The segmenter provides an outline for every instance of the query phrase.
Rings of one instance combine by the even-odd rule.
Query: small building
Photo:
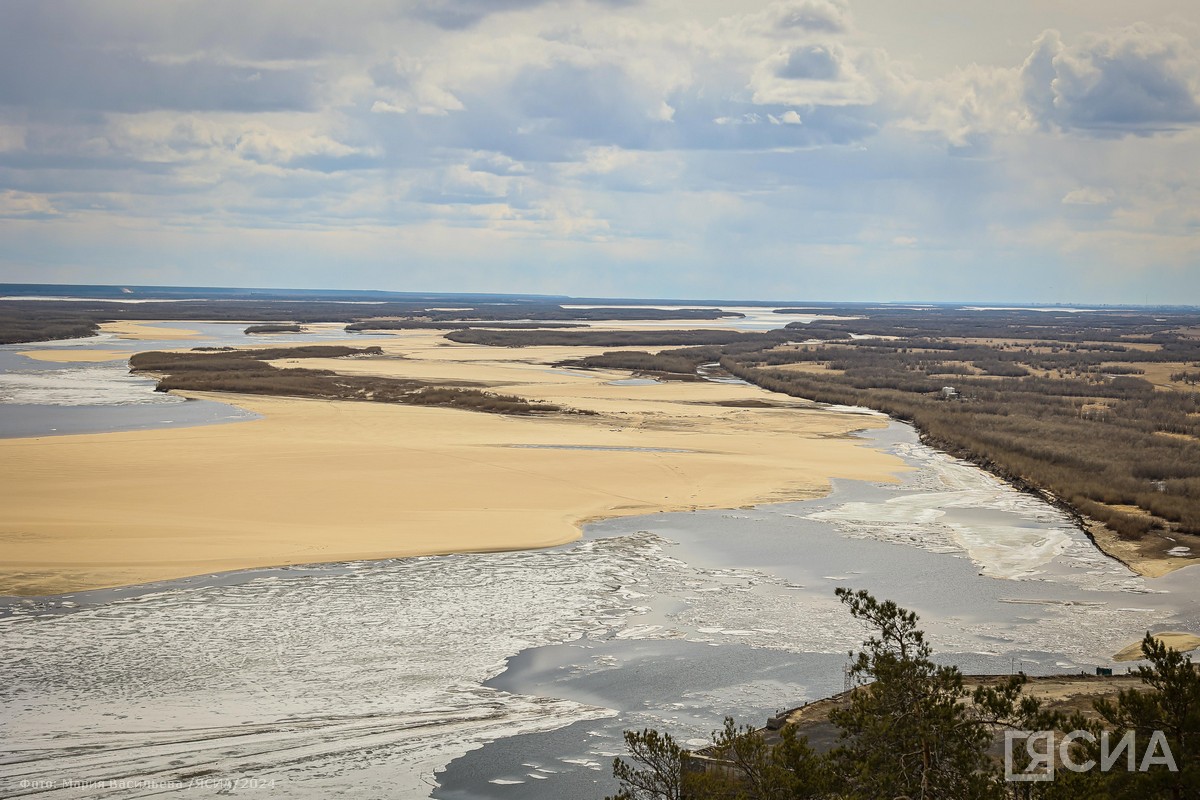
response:
[[[953,386],[944,386],[940,391],[940,399],[945,400],[954,400],[959,398],[959,393]]]

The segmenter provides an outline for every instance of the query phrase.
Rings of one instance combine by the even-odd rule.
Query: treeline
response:
[[[72,309],[44,308],[42,302],[29,301],[25,302],[2,301],[0,305],[0,344],[90,337],[98,332],[98,321],[89,314]]]
[[[1100,351],[1084,345],[1068,345],[1049,350],[1046,343],[1023,345],[985,345],[926,339],[908,341],[902,344],[871,339],[831,344],[821,342],[807,348],[785,349],[763,354],[771,364],[829,360],[828,352],[838,352],[837,346],[854,353],[861,365],[868,354],[876,356],[878,361],[893,366],[902,365],[907,369],[938,369],[973,364],[987,372],[984,365],[1005,365],[999,368],[1022,368],[1021,374],[1029,374],[1026,368],[1061,373],[1144,374],[1139,364],[1186,362],[1200,357],[1200,341],[1187,340],[1158,345],[1161,349],[1149,350],[1122,348],[1118,351]],[[822,349],[814,350],[820,344]]]
[[[426,323],[472,323],[504,321],[519,323],[548,321],[709,320],[744,315],[715,308],[671,309],[626,307],[567,308],[558,303],[538,302],[526,299],[468,303],[452,309],[446,308],[447,299],[400,301],[342,302],[327,300],[267,299],[149,299],[135,303],[92,299],[64,301],[0,300],[0,343],[28,342],[94,335],[100,322],[126,320],[205,320],[228,321],[259,320],[264,323],[309,324],[316,323],[371,324],[350,330],[389,329],[378,326],[377,319],[415,323],[414,327],[425,327]]]
[[[881,337],[893,336],[909,339],[922,338],[1020,339],[1029,341],[1052,340],[1059,344],[1067,342],[1093,342],[1126,344],[1134,340],[1156,341],[1159,336],[1171,337],[1175,331],[1195,326],[1200,317],[1195,310],[1165,309],[1146,310],[1124,309],[1079,311],[1007,309],[977,310],[961,307],[939,307],[911,308],[863,305],[848,305],[820,309],[818,313],[843,316],[848,318],[818,320],[810,324],[795,322],[786,326],[800,334],[816,325],[831,331]]]
[[[567,331],[547,330],[489,330],[476,328],[452,331],[444,337],[455,342],[505,347],[550,346],[661,346],[699,344],[721,344],[732,343],[744,337],[754,335],[733,331],[684,329],[686,330],[649,330],[623,331],[601,330]]]
[[[330,370],[299,368],[282,369],[266,362],[280,359],[333,358],[381,355],[379,347],[357,348],[338,346],[308,346],[255,350],[209,350],[185,352],[147,352],[134,355],[129,361],[134,372],[149,372],[161,375],[156,389],[163,392],[173,390],[210,391],[355,401],[363,401],[447,407],[504,414],[530,414],[562,411],[560,406],[529,401],[518,397],[493,393],[463,385],[432,385],[420,381],[379,377],[342,375]]]
[[[1137,668],[1143,687],[1093,701],[1091,713],[1060,710],[1027,694],[1025,675],[998,677],[969,691],[957,667],[936,664],[915,615],[889,601],[879,602],[865,591],[836,590],[852,616],[871,631],[850,667],[857,687],[827,714],[838,735],[831,749],[813,747],[801,726],[781,718],[778,732],[738,726],[731,718],[713,737],[714,745],[696,753],[683,749],[670,734],[651,729],[625,732],[628,759],[615,758],[612,769],[620,790],[608,800],[1002,800],[1154,799],[1200,798],[1200,674],[1189,659],[1146,634],[1141,649],[1150,665]],[[1060,746],[1049,750],[1053,773],[1033,761],[1025,733],[1052,732]],[[1134,751],[1101,767],[1104,754],[1122,751],[1117,743],[1126,739]],[[1005,747],[1008,732],[1015,733],[1015,747]],[[1008,780],[1008,774],[1043,777]]]
[[[498,303],[451,310],[428,309],[421,315],[433,321],[551,320],[617,321],[626,320],[710,320],[744,317],[742,313],[724,311],[718,308],[692,308],[678,309],[648,308],[629,306],[569,308],[556,304],[510,304]]]
[[[243,332],[248,335],[259,334],[292,333],[299,333],[303,332],[302,326],[294,324],[261,324],[248,326]]]
[[[614,351],[601,354],[558,362],[555,366],[588,369],[613,369],[628,370],[640,375],[661,378],[689,380],[699,380],[696,370],[704,360],[693,355],[667,355],[651,354],[639,351]],[[715,351],[714,358],[719,357],[719,351]]]
[[[521,330],[551,328],[555,329],[570,328],[584,328],[588,326],[582,323],[548,322],[490,322],[436,321],[408,319],[404,320],[367,320],[346,325],[345,330],[349,332],[398,330],[424,330],[428,329],[445,330],[463,330],[471,328],[506,329]]]

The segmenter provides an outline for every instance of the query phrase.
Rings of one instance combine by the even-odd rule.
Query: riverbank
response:
[[[0,594],[47,595],[254,567],[542,547],[572,541],[586,520],[676,510],[723,508],[817,497],[829,491],[830,479],[890,480],[902,463],[849,437],[854,430],[883,426],[886,420],[824,410],[747,386],[710,383],[628,385],[620,373],[582,373],[551,368],[567,348],[508,349],[444,344],[436,332],[387,337],[383,359],[330,360],[340,369],[449,380],[468,377],[528,398],[552,400],[593,414],[530,419],[443,409],[221,394],[193,396],[230,402],[263,418],[220,426],[0,441],[0,477],[12,497],[0,514],[0,537],[6,556],[0,570]],[[767,407],[741,407],[752,400]]]
[[[1184,652],[1190,652],[1200,647],[1200,637],[1190,633],[1180,632],[1159,632],[1154,634],[1155,639],[1166,646]],[[1143,658],[1142,640],[1132,643],[1113,655],[1113,660],[1119,662],[1137,661]]]

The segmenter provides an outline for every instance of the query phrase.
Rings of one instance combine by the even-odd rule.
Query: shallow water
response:
[[[591,524],[579,543],[540,551],[462,555],[229,573],[137,588],[7,602],[0,623],[0,737],[17,748],[0,759],[0,795],[21,796],[21,780],[175,777],[210,770],[223,777],[274,780],[283,797],[584,798],[610,793],[609,766],[623,729],[656,725],[686,740],[703,740],[728,713],[748,722],[840,689],[842,663],[863,636],[832,594],[836,586],[864,587],[919,612],[936,651],[968,672],[1007,672],[1014,663],[1033,673],[1088,671],[1150,627],[1198,631],[1197,592],[1181,573],[1149,582],[1098,554],[1062,515],[969,467],[919,445],[909,427],[896,424],[869,437],[917,467],[898,485],[842,481],[822,500],[737,510],[654,515]],[[147,797],[152,791],[60,788],[43,797]],[[998,546],[982,549],[957,533],[983,523]],[[1023,559],[1013,557],[1032,532],[1055,544]],[[191,796],[217,793],[201,786]]]
[[[45,404],[0,404],[0,438],[19,438],[195,426],[257,419],[259,415],[228,404],[207,401],[176,398],[179,402],[156,404],[141,403],[125,405],[79,405],[49,407]]]
[[[91,362],[46,362],[20,354],[32,351],[51,351],[59,353],[100,349],[132,353],[149,350],[256,344],[266,347],[346,339],[349,334],[339,330],[264,336],[246,336],[243,332],[248,323],[156,322],[155,327],[195,331],[200,335],[192,340],[127,340],[105,332],[95,337],[0,346],[0,438],[26,437],[194,426],[257,419],[258,415],[224,403],[205,400],[192,400],[154,391],[155,380],[130,374],[127,361]]]
[[[606,385],[617,386],[641,386],[658,385],[662,383],[661,381],[645,378],[628,378],[608,381]]]

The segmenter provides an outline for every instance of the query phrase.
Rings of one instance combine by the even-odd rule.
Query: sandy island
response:
[[[36,360],[57,363],[97,363],[129,359],[131,354],[126,351],[122,351],[102,349],[64,349],[60,350],[45,350],[21,351],[17,354]]]
[[[128,320],[124,321],[103,322],[99,326],[101,332],[113,334],[119,339],[134,340],[184,340],[196,338],[200,335],[197,331],[157,326],[150,322]]]
[[[306,366],[361,373],[477,382],[504,392],[597,413],[515,417],[446,409],[221,394],[213,397],[262,414],[261,420],[214,426],[0,441],[0,482],[7,490],[0,521],[0,594],[38,595],[123,585],[250,567],[549,546],[576,539],[582,523],[597,518],[813,498],[828,492],[830,477],[890,481],[904,463],[849,436],[852,431],[886,425],[887,419],[822,410],[811,404],[748,386],[698,382],[614,386],[628,373],[553,370],[552,362],[614,348],[496,348],[448,343],[432,330],[369,338],[385,347],[384,357],[304,362]],[[160,338],[143,325],[122,322],[123,331]]]
[[[1154,634],[1154,638],[1168,647],[1184,652],[1190,651],[1200,647],[1200,637],[1190,633],[1172,632],[1161,632]],[[1141,639],[1114,654],[1113,660],[1118,662],[1133,661],[1143,659],[1143,653],[1141,647]]]

